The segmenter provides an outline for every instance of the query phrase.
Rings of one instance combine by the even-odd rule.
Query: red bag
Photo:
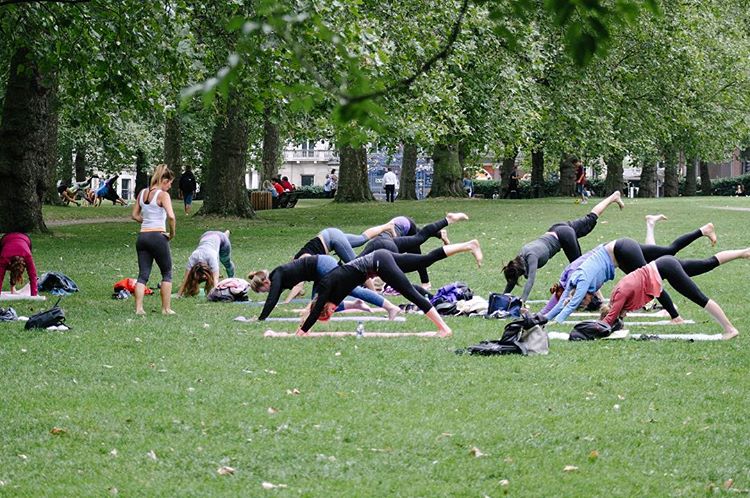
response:
[[[121,290],[126,290],[131,293],[131,294],[135,292],[136,279],[132,278],[126,278],[119,281],[114,284],[114,292],[118,292]],[[150,295],[154,293],[150,288],[146,287],[145,291],[145,295]]]

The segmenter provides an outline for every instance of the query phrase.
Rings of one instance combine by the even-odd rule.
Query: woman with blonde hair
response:
[[[198,294],[198,286],[205,281],[205,290],[206,296],[220,279],[220,261],[227,271],[227,277],[232,278],[235,274],[235,267],[231,257],[231,244],[229,238],[230,232],[228,230],[223,232],[217,231],[207,231],[201,236],[198,246],[189,257],[183,281],[179,291],[179,296],[194,296]]]
[[[16,293],[16,285],[23,283],[23,274],[25,270],[28,273],[31,295],[35,297],[38,293],[36,268],[32,256],[32,246],[30,238],[25,234],[18,232],[12,232],[4,235],[0,241],[0,287],[2,287],[6,271],[10,273],[10,293]]]
[[[161,164],[156,167],[151,179],[150,188],[145,188],[139,192],[131,217],[142,225],[136,243],[139,271],[135,292],[136,314],[144,315],[143,300],[147,283],[155,260],[161,272],[162,278],[160,289],[162,314],[175,314],[171,307],[172,273],[172,261],[169,241],[175,237],[176,223],[169,190],[174,179],[174,174],[165,164]],[[167,233],[167,220],[169,220],[168,229]]]

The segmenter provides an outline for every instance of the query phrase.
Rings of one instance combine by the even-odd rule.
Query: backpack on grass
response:
[[[544,327],[548,320],[542,315],[538,314],[533,316],[526,315],[521,319],[506,324],[502,337],[498,340],[483,341],[476,345],[467,348],[466,352],[472,355],[480,355],[485,356],[510,354],[533,355],[539,354],[546,355],[549,351],[549,338]]]
[[[35,328],[40,328],[45,329],[52,326],[65,325],[65,314],[62,308],[59,307],[60,298],[52,308],[35,314],[29,317],[29,319],[25,325],[25,329],[27,330]]]
[[[510,294],[490,293],[488,300],[488,309],[486,315],[487,318],[505,318],[512,317],[517,318],[521,317],[522,302],[520,298]]]

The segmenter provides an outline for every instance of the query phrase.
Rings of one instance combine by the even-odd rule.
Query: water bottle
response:
[[[364,326],[363,321],[358,321],[358,323],[356,329],[356,338],[359,339],[363,337],[364,333]]]

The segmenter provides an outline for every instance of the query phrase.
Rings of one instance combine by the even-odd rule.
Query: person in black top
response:
[[[420,246],[432,237],[440,237],[444,243],[448,244],[447,234],[444,229],[447,225],[464,220],[468,220],[468,216],[463,213],[447,213],[445,218],[431,224],[426,225],[413,235],[391,238],[384,234],[370,241],[359,255],[361,257],[380,249],[384,249],[396,253],[402,253],[421,254],[420,250]],[[426,267],[418,269],[422,289],[430,289],[430,282]]]
[[[578,239],[588,235],[596,225],[598,218],[610,204],[617,203],[621,210],[624,206],[620,192],[616,191],[596,205],[586,216],[572,221],[553,224],[544,235],[522,247],[520,253],[502,269],[507,282],[504,293],[510,293],[517,284],[520,277],[525,276],[527,280],[521,296],[522,303],[527,300],[534,284],[537,269],[542,267],[556,254],[562,249],[570,263],[576,260],[582,253]]]
[[[443,246],[425,255],[407,254],[397,254],[381,249],[355,259],[344,265],[337,267],[318,282],[318,294],[310,304],[310,313],[303,319],[303,323],[297,331],[297,335],[306,335],[310,329],[318,319],[327,320],[343,299],[351,290],[364,283],[368,277],[377,276],[421,309],[425,314],[438,328],[439,337],[446,337],[452,334],[451,330],[428,300],[414,289],[405,274],[429,266],[437,261],[461,252],[471,252],[481,268],[483,256],[478,240],[473,240],[468,242]]]
[[[191,169],[190,165],[186,165],[185,170],[180,177],[179,186],[180,191],[183,198],[185,214],[189,215],[191,209],[193,197],[197,187],[196,179]]]
[[[255,293],[269,292],[258,320],[263,321],[268,317],[278,302],[282,291],[286,289],[292,289],[301,282],[308,281],[317,282],[327,274],[338,266],[334,257],[326,255],[316,255],[301,258],[275,268],[270,274],[265,270],[256,271],[249,274],[250,287]],[[350,295],[360,301],[342,303],[337,312],[346,309],[369,309],[362,306],[361,301],[383,308],[388,312],[389,319],[394,319],[401,309],[376,293],[361,287],[356,287],[350,291]],[[317,292],[314,286],[313,295]]]

